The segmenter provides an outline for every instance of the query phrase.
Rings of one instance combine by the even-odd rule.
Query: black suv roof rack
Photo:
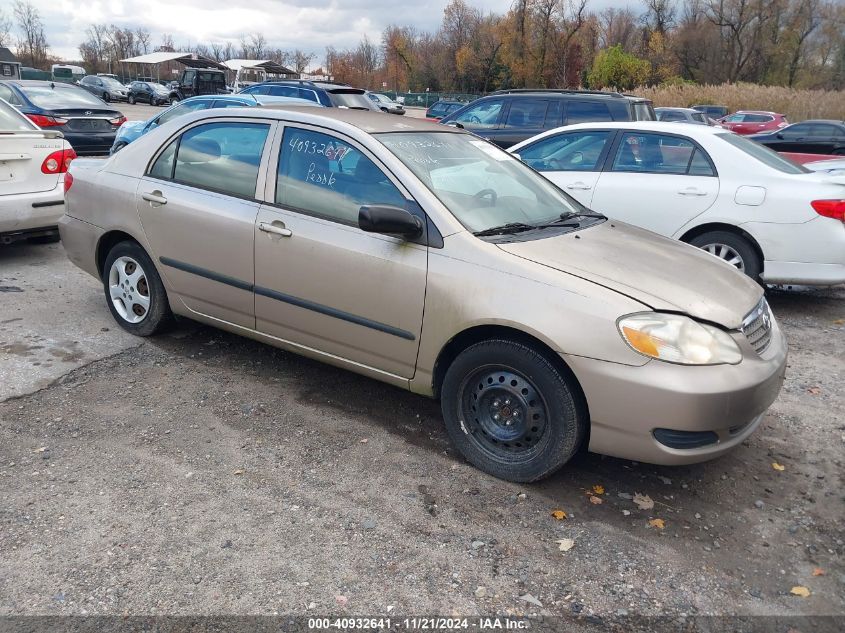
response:
[[[337,81],[321,80],[286,79],[269,79],[260,83],[293,83],[307,85],[325,84],[343,86],[352,86],[349,84]]]
[[[600,95],[621,98],[626,96],[618,92],[590,90],[564,89],[530,88],[522,88],[520,89],[507,89],[499,90],[489,93],[490,95],[529,93],[548,93],[571,94]]]

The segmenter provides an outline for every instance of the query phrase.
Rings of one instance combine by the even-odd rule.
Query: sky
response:
[[[289,50],[297,48],[316,53],[315,66],[322,63],[326,45],[341,49],[355,47],[365,33],[373,42],[379,42],[382,29],[391,24],[410,25],[422,30],[435,31],[439,25],[448,0],[251,0],[244,6],[237,6],[237,0],[57,0],[49,3],[38,0],[31,0],[40,11],[52,54],[67,59],[79,59],[78,46],[85,38],[85,30],[91,23],[104,23],[133,28],[144,26],[151,32],[153,46],[160,44],[162,34],[169,33],[177,45],[231,41],[236,45],[242,34],[262,32],[271,47]],[[469,4],[488,12],[505,13],[513,0],[467,0]],[[588,9],[596,11],[611,5],[622,7],[630,3],[623,0],[589,0]],[[0,7],[7,16],[11,16],[13,0],[0,0]]]

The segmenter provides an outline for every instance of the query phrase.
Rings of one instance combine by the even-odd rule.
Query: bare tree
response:
[[[14,16],[21,34],[17,44],[17,56],[35,68],[47,64],[49,47],[45,36],[43,24],[38,10],[31,3],[20,0],[16,0],[14,7]]]
[[[213,59],[218,62],[225,61],[223,56],[224,50],[223,44],[216,42],[212,42],[210,45],[211,54]]]
[[[7,47],[11,45],[11,38],[12,20],[0,9],[0,47]]]
[[[143,27],[138,27],[135,31],[135,38],[138,45],[139,53],[147,54],[149,51],[151,40],[150,31]]]
[[[307,53],[298,49],[296,49],[290,53],[290,62],[293,66],[294,71],[300,74],[304,72],[316,56],[314,53]]]

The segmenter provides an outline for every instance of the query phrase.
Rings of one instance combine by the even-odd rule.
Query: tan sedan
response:
[[[61,234],[70,259],[103,282],[107,303],[119,325],[141,337],[160,332],[176,313],[439,399],[450,438],[469,461],[489,474],[515,481],[535,481],[562,467],[582,446],[604,454],[663,464],[689,463],[719,456],[751,435],[782,385],[787,352],[785,338],[769,310],[760,287],[727,264],[698,249],[608,219],[585,208],[509,154],[461,130],[417,120],[340,109],[253,108],[199,112],[166,123],[106,161],[79,159],[72,164]]]

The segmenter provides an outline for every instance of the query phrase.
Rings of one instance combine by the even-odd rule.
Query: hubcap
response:
[[[547,411],[545,402],[533,383],[520,373],[510,368],[500,367],[486,367],[476,371],[463,381],[461,388],[461,417],[473,442],[491,457],[500,461],[522,461],[532,456],[540,447],[546,435]]]
[[[714,243],[701,246],[702,249],[734,266],[743,273],[745,270],[745,265],[743,259],[735,249],[725,244]]]
[[[137,261],[130,257],[124,256],[114,260],[109,272],[109,290],[112,303],[118,314],[127,322],[135,324],[141,322],[147,315],[150,305],[149,285],[145,273]]]

